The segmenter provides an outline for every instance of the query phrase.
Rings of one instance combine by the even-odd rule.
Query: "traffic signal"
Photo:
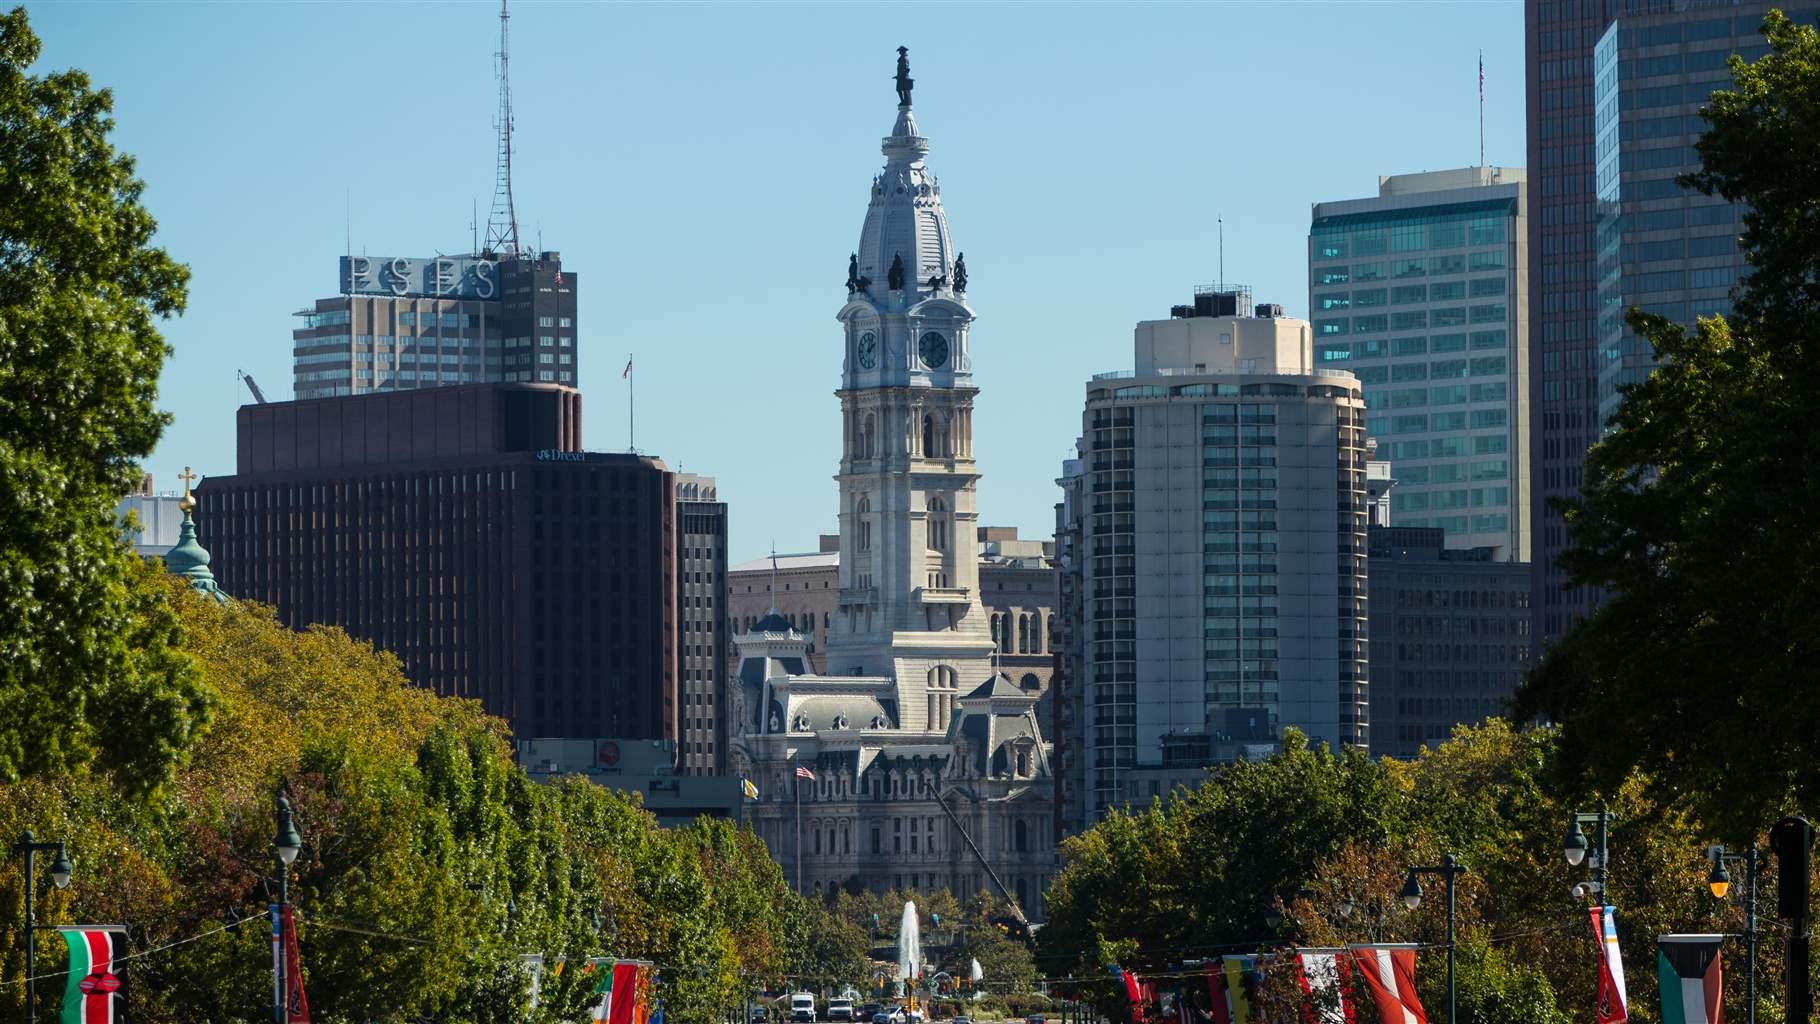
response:
[[[1803,818],[1792,817],[1783,819],[1770,829],[1769,845],[1777,857],[1778,873],[1778,917],[1785,919],[1805,918],[1809,915],[1811,902],[1810,893],[1811,855],[1813,840],[1813,827]]]

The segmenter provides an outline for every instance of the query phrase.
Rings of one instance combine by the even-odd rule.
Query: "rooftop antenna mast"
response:
[[[486,231],[486,249],[500,256],[516,256],[519,252],[519,237],[512,190],[512,147],[513,115],[509,75],[508,0],[501,0],[499,50],[497,54],[497,76],[499,84],[499,105],[495,126],[498,132],[498,145],[495,192]]]

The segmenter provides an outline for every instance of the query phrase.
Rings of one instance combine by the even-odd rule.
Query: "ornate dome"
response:
[[[889,277],[894,260],[901,257],[907,295],[929,291],[930,278],[952,279],[955,251],[940,198],[940,185],[923,161],[930,141],[920,133],[911,109],[912,80],[908,76],[907,50],[900,47],[897,78],[898,114],[891,135],[883,140],[881,150],[886,159],[885,167],[872,183],[871,196],[857,253],[858,274],[870,280],[872,294],[882,296],[889,290]]]

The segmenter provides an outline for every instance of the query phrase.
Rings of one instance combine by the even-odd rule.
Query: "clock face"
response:
[[[877,362],[877,342],[876,335],[871,332],[861,334],[856,347],[858,360],[861,367],[868,370],[873,369]]]
[[[939,369],[947,363],[949,352],[949,342],[940,332],[930,331],[921,336],[919,347],[919,354],[923,363],[931,369]]]

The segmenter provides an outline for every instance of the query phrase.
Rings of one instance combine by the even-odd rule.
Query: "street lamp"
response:
[[[38,843],[30,830],[24,832],[12,848],[13,854],[22,854],[25,861],[24,891],[25,929],[25,962],[26,1000],[24,1006],[24,1024],[33,1024],[35,1004],[35,981],[33,977],[33,966],[35,950],[35,922],[34,907],[35,885],[35,856],[39,853],[55,853],[49,872],[57,889],[66,888],[70,882],[72,866],[62,841]]]
[[[1731,881],[1726,861],[1741,862],[1746,866],[1746,889],[1743,900],[1746,917],[1744,936],[1747,944],[1747,973],[1746,978],[1747,1024],[1756,1024],[1755,980],[1758,937],[1757,914],[1758,851],[1754,843],[1743,855],[1730,853],[1720,844],[1708,849],[1712,867],[1707,880],[1709,889],[1715,898],[1725,899],[1730,891]]]
[[[284,920],[289,911],[289,893],[288,886],[290,870],[302,847],[302,840],[295,827],[291,803],[281,792],[275,802],[277,826],[272,842],[278,862],[279,884],[279,920],[275,922],[278,948],[274,961],[274,969],[277,975],[273,1008],[275,1023],[284,1024],[289,987],[286,975],[289,966],[287,952],[284,947]]]
[[[1569,829],[1563,841],[1563,852],[1569,865],[1576,867],[1590,860],[1591,881],[1576,884],[1572,891],[1575,898],[1583,898],[1588,895],[1597,895],[1602,903],[1605,899],[1607,870],[1609,862],[1608,842],[1610,826],[1614,818],[1608,811],[1602,809],[1595,812],[1574,812]],[[1594,827],[1594,835],[1590,843],[1582,825]]]
[[[1451,854],[1446,854],[1438,866],[1410,866],[1401,894],[1405,905],[1412,910],[1418,908],[1424,895],[1417,875],[1424,874],[1438,874],[1444,878],[1447,913],[1446,939],[1448,959],[1448,1024],[1457,1024],[1455,964],[1456,955],[1455,938],[1456,915],[1455,882],[1457,876],[1467,873],[1468,869]]]

